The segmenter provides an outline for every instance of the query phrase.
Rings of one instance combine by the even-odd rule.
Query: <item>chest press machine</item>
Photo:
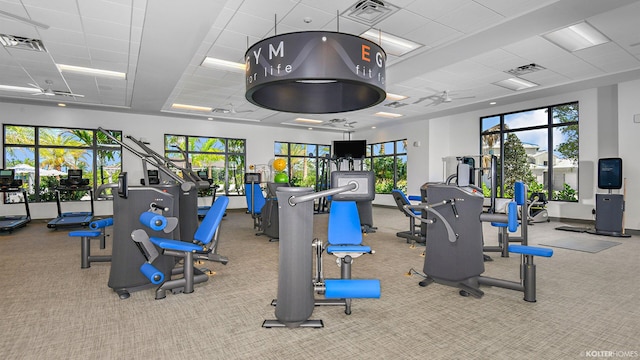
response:
[[[371,199],[374,194],[374,174],[368,171],[336,171],[331,174],[332,189],[316,192],[311,188],[301,187],[282,187],[278,189],[280,239],[279,244],[279,271],[277,297],[272,303],[275,307],[276,320],[265,320],[262,326],[266,328],[277,327],[323,327],[323,320],[309,320],[315,306],[322,305],[345,306],[346,315],[351,314],[351,298],[380,298],[380,282],[376,279],[351,279],[351,267],[352,259],[361,255],[373,252],[369,246],[362,245],[362,235],[359,218],[355,201]],[[332,195],[333,198],[329,216],[328,246],[324,247],[321,242],[313,239],[313,200]],[[324,279],[322,273],[322,253],[325,249],[330,254],[337,256],[341,267],[341,279]],[[309,250],[310,246],[315,247],[317,259],[315,280],[309,278],[313,265],[313,254]],[[315,299],[315,293],[324,294],[324,299]]]
[[[405,206],[405,210],[408,214],[412,210],[424,210],[428,214],[426,219],[415,217],[428,224],[426,243],[427,248],[423,270],[427,277],[418,284],[424,287],[434,282],[458,288],[463,296],[471,295],[477,298],[481,298],[484,294],[479,285],[495,286],[523,292],[525,302],[536,302],[536,274],[533,256],[552,257],[553,249],[524,245],[509,245],[506,239],[504,245],[509,252],[521,254],[520,282],[481,276],[484,271],[482,230],[482,222],[491,222],[495,224],[505,224],[504,228],[510,232],[515,232],[519,226],[518,215],[518,205],[515,201],[509,202],[507,214],[483,213],[483,192],[477,187],[459,183],[458,185],[438,184],[430,184],[426,189],[429,203]],[[461,164],[463,168],[469,165]]]

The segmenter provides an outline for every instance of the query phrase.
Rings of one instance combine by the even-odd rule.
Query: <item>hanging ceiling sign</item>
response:
[[[368,40],[353,35],[335,32],[315,31],[290,33],[274,36],[255,43],[245,52],[246,72],[246,99],[259,107],[285,112],[322,114],[360,110],[377,104],[385,100],[385,74],[386,54],[380,46]]]

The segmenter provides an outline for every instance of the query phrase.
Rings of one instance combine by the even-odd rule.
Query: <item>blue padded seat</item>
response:
[[[228,205],[229,199],[225,196],[221,196],[216,200],[207,213],[198,228],[194,234],[194,240],[205,245],[212,241],[215,233],[224,215],[225,210]],[[178,240],[169,239],[157,237],[150,237],[149,240],[155,245],[163,249],[190,252],[204,251],[203,246]]]
[[[68,236],[73,237],[96,237],[101,236],[102,232],[98,230],[78,230],[76,231],[72,231],[68,233]]]
[[[392,190],[392,194],[394,197],[394,201],[396,197],[397,197],[403,205],[411,205],[410,200],[417,201],[421,201],[421,197],[420,196],[410,195],[408,198],[403,191],[398,189],[394,189]],[[422,211],[413,209],[411,211],[416,215],[420,216]],[[399,205],[397,200],[396,202],[399,207],[400,207],[400,203]]]
[[[529,255],[547,257],[551,257],[553,254],[553,250],[548,248],[544,248],[524,245],[509,245],[508,249],[510,252],[517,253],[525,255]]]
[[[329,217],[328,228],[328,240],[327,253],[371,253],[371,247],[361,245],[362,241],[362,233],[356,201],[332,201]]]
[[[254,183],[252,189],[252,184],[245,184],[245,194],[247,205],[248,212],[257,214],[257,215],[261,214],[262,209],[266,203],[266,200],[263,193],[259,183]],[[253,205],[251,199],[251,195],[253,192]]]
[[[326,249],[327,253],[332,253],[339,252],[344,253],[348,252],[357,253],[368,253],[372,252],[370,246],[358,245],[329,245]]]

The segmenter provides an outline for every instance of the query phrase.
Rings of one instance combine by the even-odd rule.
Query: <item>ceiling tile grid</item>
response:
[[[48,53],[0,47],[0,85],[31,87],[30,83],[44,88],[48,79],[54,89],[83,94],[84,98],[60,96],[54,98],[0,90],[0,99],[30,103],[63,101],[91,107],[129,107],[132,111],[150,113],[168,112],[199,118],[215,117],[222,121],[260,120],[261,125],[292,126],[291,121],[302,114],[281,113],[255,107],[244,98],[244,77],[242,72],[200,67],[205,55],[241,63],[248,45],[277,33],[314,30],[337,31],[358,35],[372,27],[425,45],[403,56],[389,56],[387,63],[387,91],[410,97],[389,107],[390,99],[368,109],[341,114],[310,114],[324,121],[316,128],[328,131],[345,131],[325,125],[332,118],[346,118],[356,122],[350,131],[423,119],[435,114],[439,116],[493,101],[514,101],[534,93],[542,96],[554,87],[608,80],[626,73],[635,74],[640,67],[640,36],[636,23],[640,15],[640,1],[629,0],[601,1],[563,0],[532,1],[526,0],[380,0],[400,10],[381,21],[370,26],[337,15],[347,13],[359,1],[327,0],[229,0],[225,1],[191,0],[187,8],[169,0],[0,0],[0,19],[0,33],[42,40]],[[544,33],[584,20],[603,32],[612,42],[571,53],[544,39]],[[540,86],[516,92],[492,84],[514,76],[504,71],[532,63],[539,64],[547,69],[520,76]],[[126,72],[126,81],[57,71],[56,63]],[[235,110],[226,113],[179,110],[170,107],[174,103]],[[446,90],[459,96],[451,102],[431,106],[425,98],[432,100]],[[395,121],[373,116],[378,111],[396,112],[404,115]],[[132,101],[136,92],[140,101]]]

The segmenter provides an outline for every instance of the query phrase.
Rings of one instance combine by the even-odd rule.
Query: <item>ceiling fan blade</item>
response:
[[[60,96],[77,97],[83,98],[84,96],[85,95],[71,93],[63,92],[59,92],[57,91],[53,94]]]
[[[17,15],[1,10],[0,11],[0,16],[2,16],[15,20],[44,29],[48,29],[50,27],[49,26],[40,22],[36,21]]]
[[[475,96],[468,96],[464,97],[455,97],[451,99],[453,100],[457,100],[466,99],[475,98]]]

